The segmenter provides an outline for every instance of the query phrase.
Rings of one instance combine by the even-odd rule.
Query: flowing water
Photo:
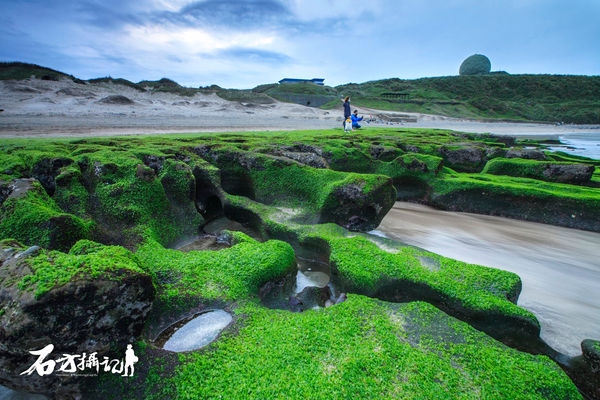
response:
[[[564,145],[551,147],[552,150],[558,150],[576,155],[588,157],[596,159],[600,159],[600,133],[593,134],[589,133],[569,133],[571,134],[560,135],[559,139]]]
[[[513,272],[521,276],[523,287],[518,304],[535,314],[541,324],[541,336],[552,348],[571,356],[581,354],[580,343],[585,338],[600,339],[600,233],[590,232],[504,218],[466,213],[440,211],[429,207],[410,203],[397,202],[376,230],[369,233],[394,239],[448,257],[470,263],[483,265]]]

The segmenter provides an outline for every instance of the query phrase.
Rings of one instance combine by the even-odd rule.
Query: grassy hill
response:
[[[0,62],[0,80],[20,80],[27,79],[33,76],[40,79],[47,80],[51,80],[55,81],[64,78],[70,79],[81,84],[83,81],[59,71],[33,64],[17,62]]]
[[[340,96],[351,95],[353,104],[380,109],[428,113],[459,117],[525,120],[587,124],[600,124],[600,76],[544,75],[514,75],[492,74],[481,76],[454,76],[411,80],[391,79],[367,82],[360,84],[348,84],[335,87]],[[402,99],[387,98],[383,93],[403,93],[407,96]],[[339,107],[338,100],[328,103],[325,108]]]

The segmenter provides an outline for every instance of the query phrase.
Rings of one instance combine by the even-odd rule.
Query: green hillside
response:
[[[40,79],[47,80],[58,80],[61,78],[66,78],[82,84],[83,81],[59,71],[33,64],[17,62],[0,62],[0,80],[10,80],[8,79],[20,80],[27,79],[33,76]]]
[[[352,96],[352,104],[379,109],[429,113],[458,117],[525,120],[587,124],[600,124],[600,76],[544,75],[519,75],[491,74],[480,76],[454,76],[411,80],[393,79],[366,82],[359,84],[348,84],[335,87],[340,97],[348,95]],[[339,107],[338,100],[328,103],[325,108]],[[383,93],[405,94],[406,96],[393,98]]]

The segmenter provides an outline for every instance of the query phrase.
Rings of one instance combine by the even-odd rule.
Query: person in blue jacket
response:
[[[352,125],[353,129],[360,129],[361,127],[362,126],[358,124],[358,121],[362,121],[363,119],[363,117],[358,117],[357,113],[359,112],[356,110],[354,110],[354,112],[351,116],[352,121]]]
[[[342,125],[344,126],[345,121],[351,116],[350,100],[350,96],[346,96],[343,101],[344,115],[344,117]]]

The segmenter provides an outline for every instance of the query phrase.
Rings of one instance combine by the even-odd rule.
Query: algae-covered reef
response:
[[[0,384],[37,393],[59,393],[59,397],[121,398],[280,398],[527,398],[552,399],[581,398],[576,386],[550,357],[558,356],[539,339],[540,326],[534,315],[516,305],[522,283],[514,273],[459,262],[396,242],[376,240],[362,233],[376,228],[397,199],[418,201],[444,208],[485,213],[600,231],[600,193],[596,160],[546,152],[543,143],[520,143],[513,139],[436,130],[376,129],[349,135],[336,131],[242,133],[52,140],[5,140],[0,145],[0,303]],[[23,377],[18,374],[32,363],[27,352],[53,342],[59,352],[122,352],[126,343],[133,343],[140,360],[133,379],[102,372],[96,377]],[[215,308],[233,314],[233,322],[207,347],[178,355],[160,347],[166,332],[198,314]],[[307,257],[327,266],[332,285],[291,295],[284,290]],[[178,251],[178,242],[201,235],[219,243],[218,249]],[[225,218],[247,231],[208,229]],[[578,377],[594,374],[585,361]],[[278,292],[279,303],[265,301]]]

